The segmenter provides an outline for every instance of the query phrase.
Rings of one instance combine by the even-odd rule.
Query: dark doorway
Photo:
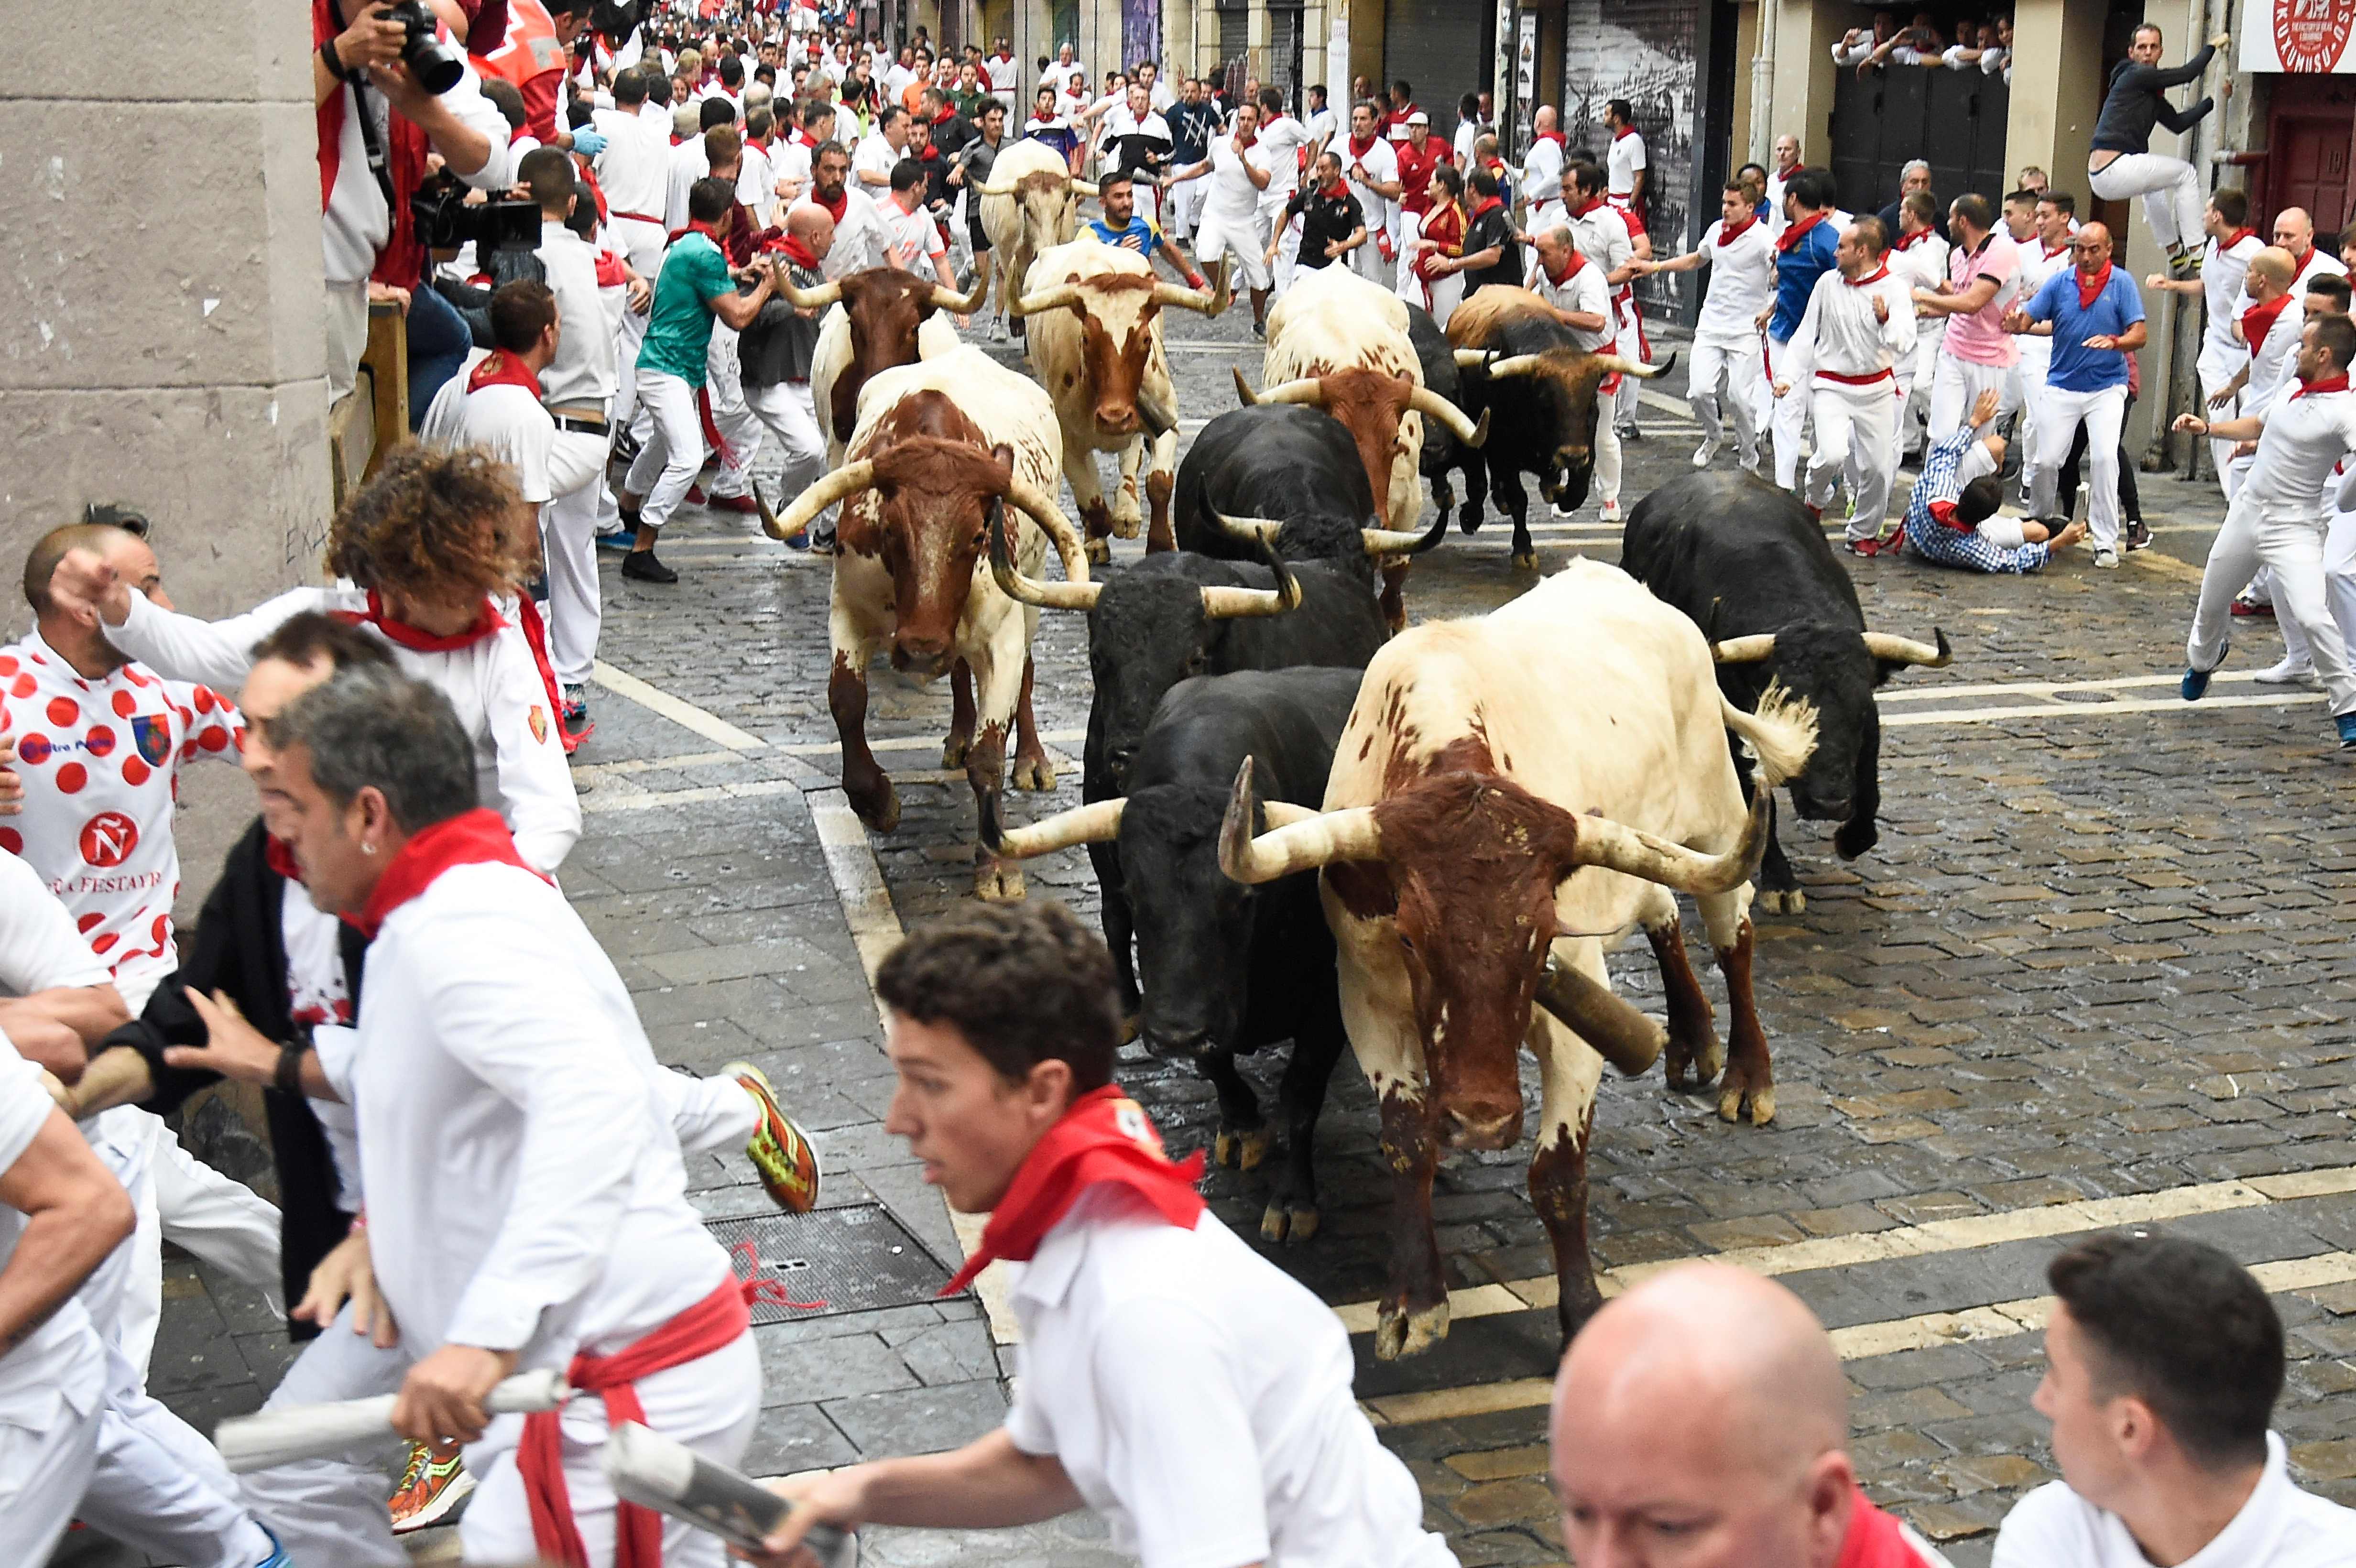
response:
[[[1890,65],[1869,71],[1861,78],[1849,69],[1838,70],[1831,130],[1831,166],[1837,181],[1841,206],[1854,212],[1874,212],[1897,198],[1903,165],[1917,157],[1931,164],[1933,191],[1944,202],[1970,190],[1998,199],[2007,191],[2006,144],[2010,92],[2001,76],[1968,70]]]

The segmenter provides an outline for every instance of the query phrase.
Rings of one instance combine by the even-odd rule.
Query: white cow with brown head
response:
[[[1025,139],[1004,147],[994,160],[989,179],[972,188],[980,204],[980,219],[997,261],[1000,283],[996,315],[1006,316],[1036,257],[1052,247],[1070,241],[1077,232],[1079,199],[1098,196],[1095,184],[1073,179],[1063,154],[1042,142]]]

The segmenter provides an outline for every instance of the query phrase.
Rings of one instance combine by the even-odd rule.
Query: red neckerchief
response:
[[[509,828],[495,812],[479,806],[428,827],[412,836],[390,860],[361,911],[346,918],[369,940],[373,941],[391,914],[424,892],[442,873],[460,865],[488,863],[510,865],[540,874],[520,859]]]
[[[839,224],[846,210],[849,190],[847,186],[830,201],[819,195],[814,187],[808,199],[828,212],[832,219]]]
[[[596,258],[596,281],[601,289],[626,286],[627,276],[622,258],[611,251],[599,251]]]
[[[2056,247],[2047,247],[2040,238],[2039,242],[2043,260],[2050,261],[2058,256],[2066,253],[2069,249],[2069,242],[2065,240],[2062,245]]]
[[[1567,147],[1567,139],[1560,132],[1539,133],[1534,139],[1538,142],[1552,142],[1559,147]]]
[[[2082,268],[2076,272],[2076,278],[2078,295],[2082,311],[2091,309],[2106,287],[2112,274],[2112,263],[2106,260],[2101,272],[2094,277],[2090,284]]]
[[[1776,247],[1779,252],[1788,252],[1795,249],[1804,236],[1824,220],[1825,212],[1818,211],[1787,227],[1776,239]]]
[[[1861,278],[1850,279],[1844,276],[1843,282],[1852,288],[1863,288],[1883,280],[1889,276],[1886,261],[1872,273]]]
[[[495,385],[512,386],[527,389],[537,401],[542,395],[541,385],[536,374],[519,358],[503,349],[494,349],[476,366],[466,380],[466,393],[471,394]]]
[[[1953,499],[1929,502],[1927,508],[1933,519],[1949,528],[1961,532],[1976,532],[1976,526],[1962,522],[1956,515],[1957,502]]]
[[[1108,1083],[1079,1097],[1029,1151],[984,1228],[980,1247],[939,1292],[943,1296],[960,1293],[988,1264],[1000,1258],[1028,1263],[1046,1235],[1090,1185],[1108,1182],[1128,1189],[1171,1224],[1192,1230],[1205,1206],[1195,1188],[1205,1168],[1200,1150],[1181,1164],[1173,1164],[1145,1112],[1116,1084]]]
[[[1472,210],[1471,219],[1476,220],[1491,210],[1502,208],[1505,204],[1500,197],[1492,196],[1482,198]]]
[[[2255,305],[2243,314],[2242,320],[2245,345],[2254,359],[2276,320],[2286,308],[2293,296],[2288,291],[2271,302]]]
[[[1720,233],[1717,243],[1722,247],[1733,242],[1757,224],[1759,220],[1754,211],[1740,224],[1731,228],[1725,227],[1721,219]]]
[[[932,123],[937,125],[947,124],[956,118],[956,111],[953,105],[946,104]]]
[[[2311,393],[2317,394],[2345,391],[2350,388],[2350,376],[2344,371],[2332,377],[2312,381],[2302,380],[2299,385],[2289,396],[2294,400]]]
[[[1379,135],[1370,135],[1362,143],[1354,132],[1348,138],[1348,144],[1354,161],[1362,161],[1365,156],[1380,139]]]
[[[1545,269],[1545,275],[1553,286],[1559,288],[1589,263],[1584,254],[1574,248],[1569,252],[1570,261],[1558,275],[1550,269]]]
[[[2229,235],[2217,242],[2221,252],[2229,251],[2244,240],[2255,237],[2255,230],[2246,227],[2234,230]]]
[[[1337,180],[1334,184],[1320,190],[1318,194],[1331,201],[1339,202],[1348,198],[1348,186],[1345,180]]]
[[[1780,175],[1772,177],[1787,183],[1791,176],[1804,171],[1804,165],[1800,164],[1795,164]]]
[[[1933,230],[1927,229],[1911,234],[1901,233],[1895,242],[1893,248],[1900,251],[1904,251],[1932,234]]]
[[[1252,137],[1242,142],[1237,148],[1238,155],[1257,144],[1257,131]]]
[[[820,144],[818,139],[812,137],[805,129],[795,132],[795,139],[801,144],[814,152]]]
[[[1613,136],[1614,142],[1637,133],[1635,128],[1632,126],[1627,126],[1615,133]]]
[[[415,239],[410,199],[423,182],[431,148],[423,131],[402,114],[390,114],[386,153],[392,188],[389,238],[370,278],[398,286],[412,286],[424,266],[424,251]],[[340,82],[316,109],[322,210],[327,211],[339,173],[342,133],[348,101]],[[328,44],[345,29],[331,0],[312,0],[313,50]]]
[[[1575,219],[1585,218],[1606,205],[1601,195],[1590,198],[1584,205],[1569,210],[1569,215]]]
[[[363,612],[342,611],[331,613],[333,617],[350,624],[371,624],[395,645],[415,652],[445,652],[468,647],[496,634],[508,624],[487,596],[477,620],[463,631],[453,635],[434,634],[389,617],[384,612],[379,592],[371,587],[367,593],[367,609]]]
[[[765,248],[783,254],[792,265],[809,271],[819,271],[823,263],[798,237],[788,232],[776,235],[766,242]]]
[[[1015,58],[1010,53],[1006,52],[1001,52],[990,58],[1003,63],[1009,62]]]
[[[300,881],[300,869],[289,845],[275,837],[265,834],[264,856],[267,869],[287,880]]]
[[[724,251],[725,247],[718,231],[712,224],[700,220],[691,220],[682,228],[673,230],[669,234],[667,243],[675,244],[685,236],[691,233],[701,233],[713,243],[715,247]]]
[[[746,145],[760,150],[766,155],[768,151],[769,142],[764,138],[748,138]]]
[[[1920,1568],[1922,1560],[1906,1540],[1900,1520],[1872,1504],[1859,1487],[1854,1493],[1852,1519],[1845,1533],[1840,1553],[1833,1568]]]

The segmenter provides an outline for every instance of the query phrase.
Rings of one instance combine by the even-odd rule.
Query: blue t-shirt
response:
[[[1108,244],[1150,257],[1161,241],[1160,230],[1141,214],[1133,213],[1127,226],[1119,229],[1110,229],[1102,218],[1089,221],[1088,227],[1097,238]]]
[[[1777,278],[1774,312],[1768,325],[1769,336],[1778,343],[1788,342],[1800,323],[1818,279],[1836,264],[1838,235],[1828,215],[1817,222],[1788,250],[1778,250],[1775,261]]]
[[[2126,357],[2122,351],[2088,349],[2083,345],[2089,336],[2120,336],[2146,317],[2138,290],[2125,268],[2113,264],[2104,286],[2091,306],[2081,307],[2077,268],[2072,266],[2051,276],[2025,310],[2031,320],[2053,322],[2048,385],[2076,392],[2087,392],[2126,384],[2128,378]]]

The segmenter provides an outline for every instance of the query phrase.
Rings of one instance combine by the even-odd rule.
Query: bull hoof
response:
[[[1017,863],[1002,860],[981,850],[982,859],[977,868],[974,887],[975,896],[982,901],[991,903],[1010,903],[1023,901],[1026,895],[1024,874]]]
[[[1272,1133],[1265,1126],[1240,1134],[1223,1129],[1215,1134],[1213,1155],[1215,1163],[1248,1171],[1255,1169],[1264,1161],[1272,1141]]]
[[[1468,501],[1459,512],[1458,521],[1460,531],[1468,535],[1476,532],[1483,520],[1481,507]]]
[[[888,834],[895,830],[899,823],[901,810],[895,791],[887,780],[884,784],[879,795],[867,795],[847,792],[855,813],[871,831]]]
[[[1515,570],[1535,571],[1538,569],[1535,551],[1515,551],[1511,558],[1511,565]]]
[[[1142,523],[1141,514],[1134,508],[1115,508],[1112,518],[1113,536],[1125,539],[1138,538]]]
[[[1052,765],[1044,756],[1028,757],[1018,754],[1011,763],[1007,775],[1008,781],[1014,788],[1037,792],[1052,791],[1056,785],[1056,776]]]
[[[1665,1064],[1665,1077],[1668,1087],[1673,1091],[1682,1093],[1697,1093],[1707,1088],[1718,1076],[1723,1066],[1722,1051],[1714,1043],[1708,1050],[1695,1056],[1681,1056],[1672,1049]]]
[[[1116,1041],[1117,1046],[1131,1043],[1139,1038],[1141,1027],[1141,1014],[1127,1011],[1122,1018]]]
[[[1086,558],[1091,565],[1104,565],[1109,563],[1111,553],[1108,538],[1096,537],[1086,539]]]
[[[1772,1122],[1775,1111],[1774,1089],[1772,1083],[1754,1089],[1745,1089],[1732,1077],[1721,1090],[1718,1111],[1721,1119],[1730,1124],[1740,1125],[1744,1119],[1746,1110],[1749,1121],[1755,1126],[1763,1126]]]
[[[1387,1301],[1380,1308],[1375,1340],[1375,1353],[1378,1360],[1394,1360],[1423,1353],[1447,1336],[1449,1326],[1449,1307],[1444,1299],[1435,1306],[1410,1312]]]
[[[970,736],[962,737],[952,735],[945,740],[940,766],[946,770],[958,769],[965,764],[970,743]]]
[[[1260,1234],[1266,1242],[1301,1243],[1312,1239],[1319,1226],[1319,1211],[1312,1204],[1271,1202],[1265,1210],[1260,1225]]]
[[[1798,914],[1805,912],[1805,899],[1803,891],[1795,889],[1788,891],[1764,890],[1758,894],[1756,903],[1758,908],[1767,912]]]

